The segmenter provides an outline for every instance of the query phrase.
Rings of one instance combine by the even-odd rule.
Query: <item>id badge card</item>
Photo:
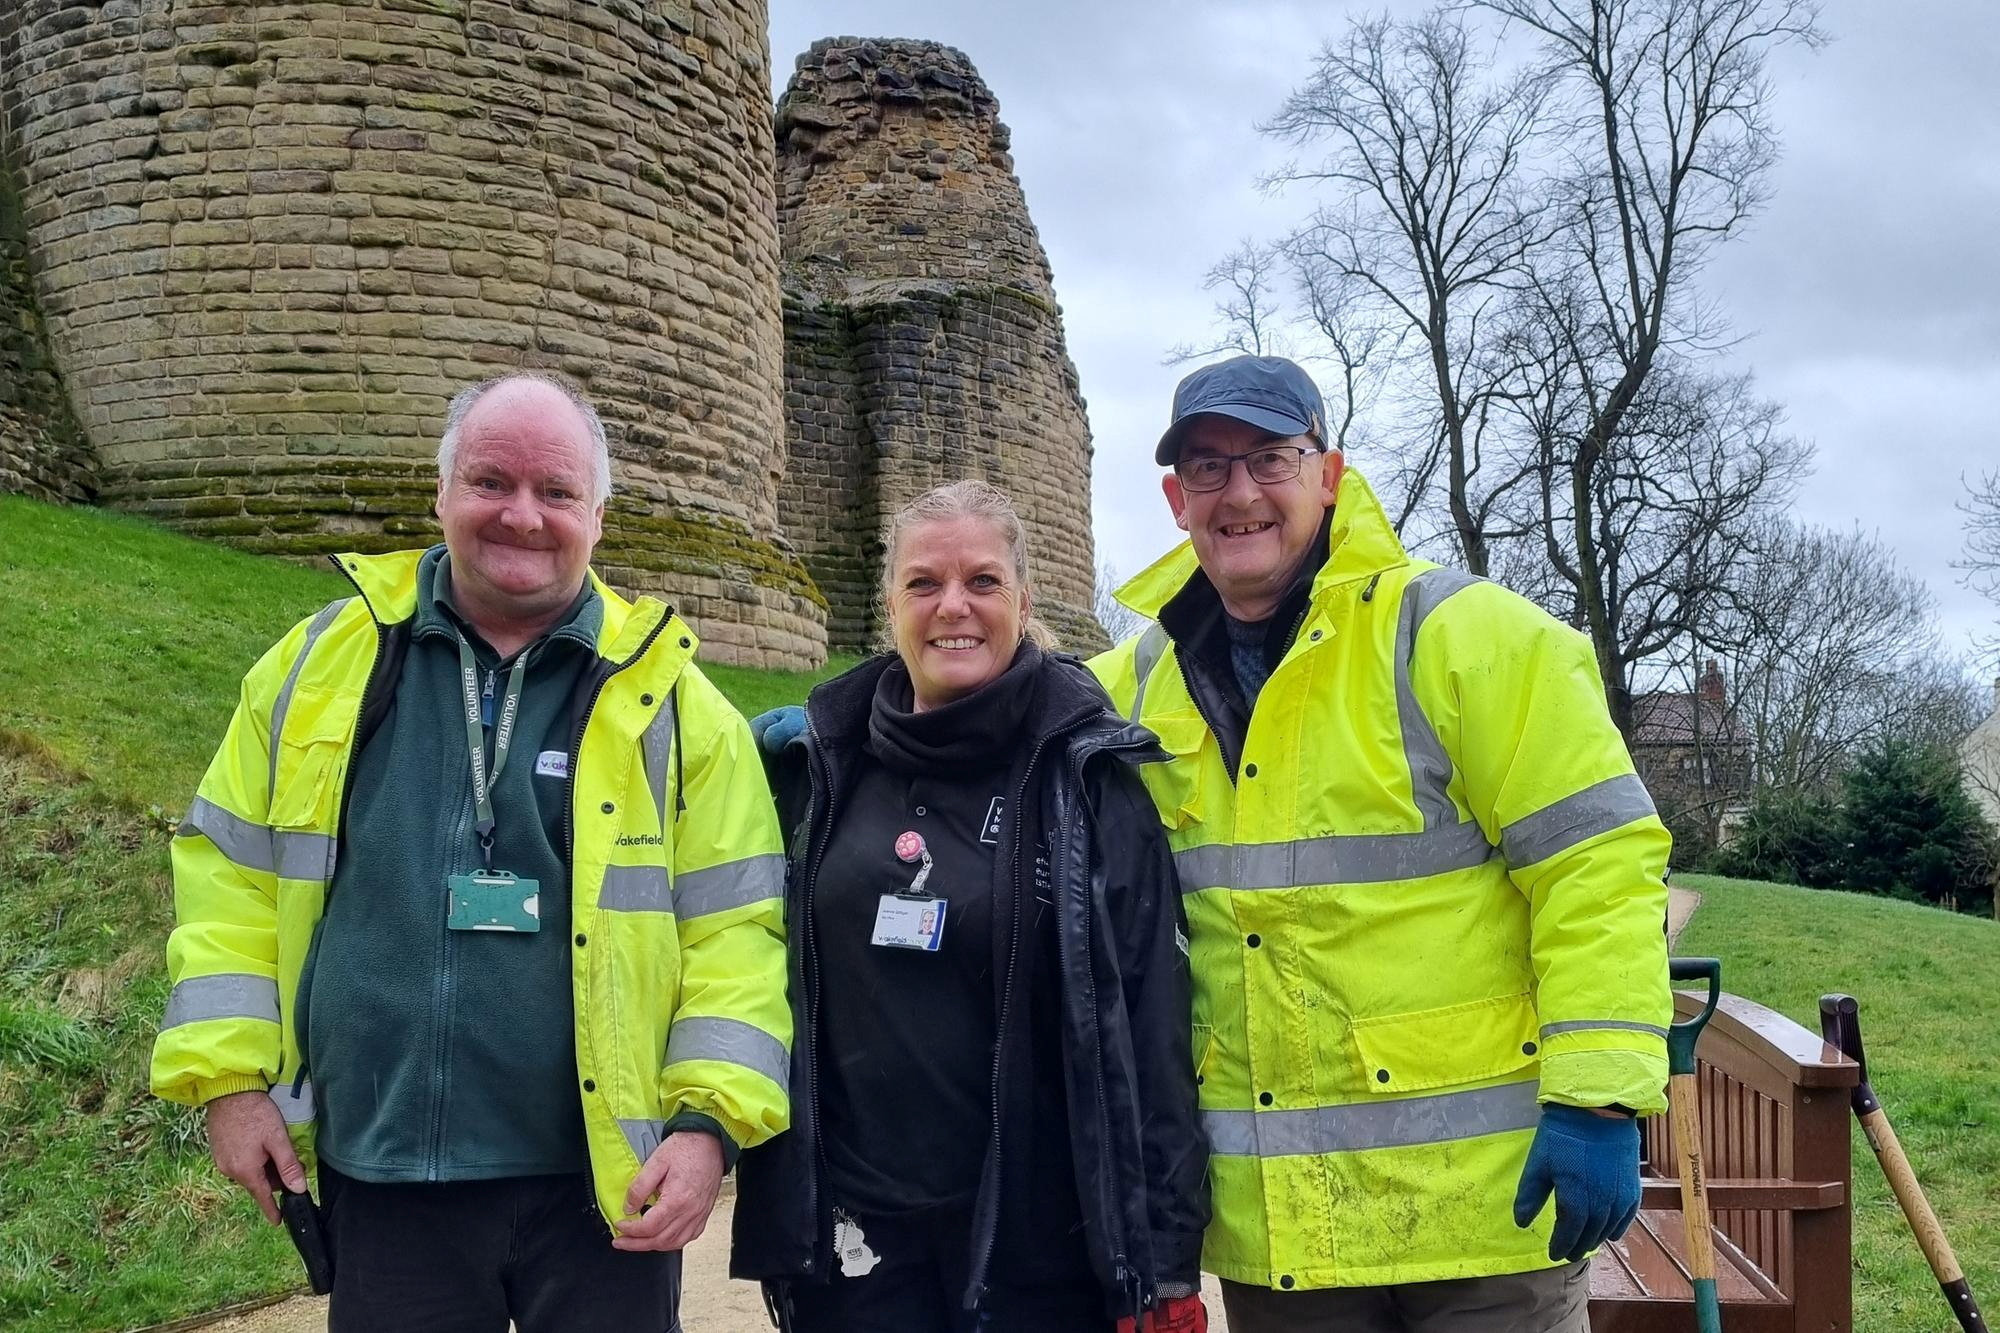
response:
[[[878,946],[904,948],[935,952],[939,949],[946,918],[948,902],[942,898],[901,894],[885,894],[880,897],[871,943]]]
[[[508,872],[483,870],[474,873],[451,875],[447,880],[449,903],[448,928],[456,930],[532,933],[539,931],[539,881],[532,879],[521,879]]]

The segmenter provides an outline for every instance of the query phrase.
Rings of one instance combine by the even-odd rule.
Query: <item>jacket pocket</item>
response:
[[[295,694],[285,718],[283,734],[272,739],[276,749],[275,785],[270,797],[268,822],[276,829],[331,829],[336,813],[329,807],[338,799],[337,783],[349,734],[336,701],[321,692],[302,689]]]
[[[1171,762],[1141,764],[1138,770],[1167,828],[1180,828],[1202,821],[1207,807],[1202,797],[1204,769],[1199,756],[1203,745],[1211,742],[1207,724],[1197,715],[1173,715],[1148,718],[1145,723],[1171,757]]]
[[[1215,1047],[1214,1029],[1210,1024],[1194,1023],[1192,1027],[1191,1051],[1198,1082],[1204,1077]]]
[[[1513,1073],[1536,1062],[1538,1018],[1529,993],[1523,993],[1402,1014],[1353,1020],[1351,1028],[1365,1085],[1376,1094],[1395,1095],[1439,1087],[1487,1081]]]

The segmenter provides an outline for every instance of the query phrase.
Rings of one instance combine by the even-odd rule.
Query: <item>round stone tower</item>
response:
[[[525,365],[568,373],[598,405],[611,435],[615,485],[598,566],[615,585],[665,594],[700,630],[709,657],[766,665],[806,666],[824,655],[824,602],[778,532],[782,357],[765,0],[602,0],[575,4],[450,0],[8,0],[0,25],[7,77],[3,110],[48,344],[96,456],[100,498],[249,550],[290,555],[403,547],[432,539],[433,454],[448,396],[480,378]]]
[[[1039,612],[1071,648],[1090,649],[1105,643],[1091,612],[1094,572],[1089,495],[1091,444],[1076,372],[1066,350],[1049,264],[1030,219],[995,96],[963,53],[935,42],[841,38],[818,41],[801,58],[777,109],[779,222],[783,242],[788,466],[781,490],[780,518],[829,601],[829,637],[838,646],[864,646],[878,634],[879,566],[887,521],[904,502],[936,483],[971,476],[989,480],[1012,494],[1030,530],[1030,556]]]

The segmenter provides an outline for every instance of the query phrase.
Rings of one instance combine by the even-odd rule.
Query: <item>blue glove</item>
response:
[[[1516,1225],[1529,1228],[1554,1192],[1557,1212],[1548,1250],[1550,1260],[1574,1262],[1609,1239],[1621,1236],[1636,1216],[1640,1201],[1640,1134],[1636,1119],[1628,1115],[1604,1116],[1589,1110],[1560,1104],[1545,1104],[1519,1183],[1513,1209]]]
[[[775,757],[804,731],[806,723],[805,709],[799,705],[784,705],[758,715],[750,720],[750,727],[762,752]]]

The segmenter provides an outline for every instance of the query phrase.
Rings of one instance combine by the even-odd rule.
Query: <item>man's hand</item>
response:
[[[281,1220],[266,1171],[267,1165],[276,1171],[286,1188],[299,1193],[307,1189],[307,1176],[291,1144],[282,1117],[276,1105],[265,1092],[245,1091],[219,1097],[205,1104],[212,1157],[219,1172],[245,1189],[258,1204],[269,1222],[276,1225]]]
[[[751,719],[749,723],[761,751],[767,755],[776,756],[805,729],[806,721],[804,708],[798,705],[784,705],[760,714]]]
[[[1554,1191],[1557,1215],[1548,1250],[1550,1260],[1574,1262],[1609,1239],[1621,1236],[1637,1214],[1641,1195],[1639,1171],[1640,1137],[1636,1118],[1621,1112],[1549,1104],[1542,1106],[1542,1115],[1519,1184],[1513,1210],[1517,1227],[1530,1227]]]
[[[613,1248],[629,1251],[677,1251],[700,1236],[715,1205],[723,1173],[723,1145],[712,1135],[698,1130],[671,1133],[648,1158],[628,1190],[626,1200],[627,1220],[618,1223]],[[650,1198],[653,1205],[639,1215]]]

